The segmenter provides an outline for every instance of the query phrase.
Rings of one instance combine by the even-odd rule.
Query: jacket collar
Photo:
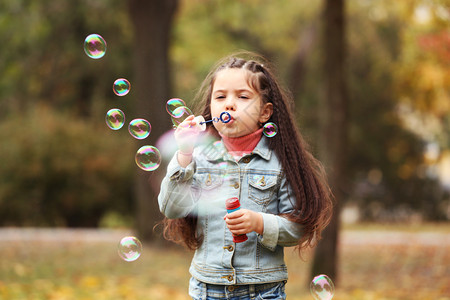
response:
[[[252,153],[255,154],[259,155],[261,157],[266,160],[270,160],[271,154],[272,154],[272,150],[269,147],[269,142],[267,137],[263,135],[261,138],[261,139],[255,148]]]

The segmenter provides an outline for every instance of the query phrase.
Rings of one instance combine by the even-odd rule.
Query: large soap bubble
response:
[[[185,119],[191,115],[192,115],[192,112],[188,107],[184,106],[180,106],[175,109],[171,117],[174,127],[178,127]]]
[[[113,130],[118,130],[123,127],[123,126],[125,122],[125,114],[119,109],[114,108],[109,110],[106,115],[105,120],[108,127]]]
[[[126,236],[128,237],[121,238],[123,239],[119,242],[118,249],[119,256],[124,260],[128,262],[134,261],[138,259],[140,257],[142,250],[142,245],[140,241],[135,237],[131,236]]]
[[[134,138],[139,139],[144,139],[148,137],[151,131],[151,125],[148,121],[144,119],[138,118],[139,119],[135,119],[130,122],[128,128],[129,132]]]
[[[91,58],[95,59],[99,59],[103,57],[105,55],[107,46],[106,47],[106,42],[103,38],[103,37],[97,34],[91,34],[86,37],[86,38],[84,42],[84,50],[86,54],[87,55]]]
[[[177,98],[171,98],[173,99],[169,99],[166,104],[166,111],[172,116],[174,116],[174,111],[179,107],[184,107],[186,106],[185,102],[181,99]]]
[[[155,147],[146,145],[147,146],[142,146],[137,152],[135,158],[136,163],[138,167],[145,171],[152,171],[156,170],[159,166],[161,162],[161,155],[159,150]]]
[[[313,278],[310,285],[310,291],[315,300],[330,300],[333,298],[335,289],[334,290],[334,285],[331,279],[326,275],[321,274]]]
[[[128,94],[130,90],[131,85],[129,81],[127,79],[123,78],[118,78],[120,79],[115,80],[113,84],[113,92],[118,96],[124,96]]]

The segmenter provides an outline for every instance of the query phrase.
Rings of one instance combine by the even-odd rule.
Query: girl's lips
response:
[[[219,117],[215,118],[218,119],[216,120],[224,124],[227,124],[233,122],[235,119],[230,113],[226,112],[222,112]]]
[[[230,124],[234,122],[235,120],[236,119],[232,116],[230,116],[230,120],[226,123],[224,124]]]

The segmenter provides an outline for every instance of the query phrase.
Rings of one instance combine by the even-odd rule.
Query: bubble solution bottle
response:
[[[231,213],[240,209],[240,203],[238,198],[237,197],[233,197],[226,200],[226,208],[228,213]],[[233,235],[233,242],[238,243],[246,241],[248,238],[246,234],[241,234],[243,235]]]

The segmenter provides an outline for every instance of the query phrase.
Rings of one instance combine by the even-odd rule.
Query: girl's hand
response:
[[[178,147],[180,151],[187,154],[192,153],[194,148],[195,144],[199,131],[196,125],[196,121],[194,120],[195,116],[191,115],[184,120],[177,128],[175,131],[175,137]]]
[[[199,133],[199,129],[195,120],[194,121],[195,116],[191,115],[184,120],[177,128],[174,135],[176,141],[178,146],[179,151],[177,159],[179,163],[182,167],[186,167],[192,160],[192,153]]]
[[[240,209],[236,211],[225,215],[224,219],[229,229],[234,235],[238,235],[245,234],[255,231],[259,234],[263,234],[264,228],[263,218],[261,214],[247,209]]]

